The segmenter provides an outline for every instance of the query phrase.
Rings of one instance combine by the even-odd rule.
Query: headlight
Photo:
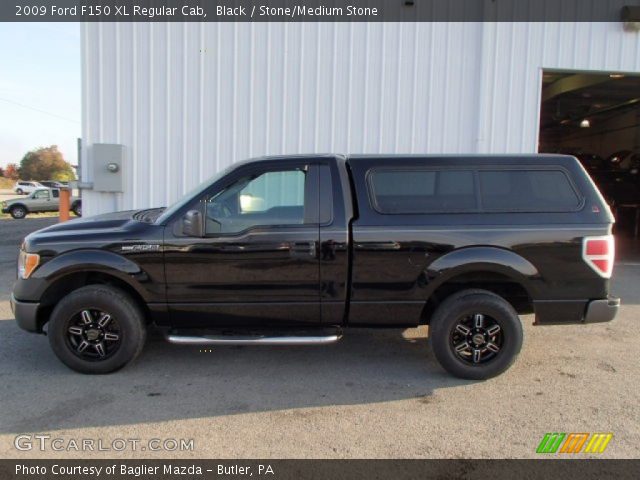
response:
[[[18,277],[23,279],[27,279],[37,267],[40,261],[40,258],[38,254],[28,253],[21,249],[18,260]]]
[[[4,201],[0,203],[2,204],[1,205],[3,209],[7,207],[7,203]]]

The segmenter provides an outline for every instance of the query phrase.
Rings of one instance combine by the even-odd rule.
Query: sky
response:
[[[75,165],[77,161],[77,138],[81,136],[81,90],[80,27],[78,23],[0,23],[0,167],[10,163],[19,163],[26,152],[42,146],[58,145],[66,160]]]

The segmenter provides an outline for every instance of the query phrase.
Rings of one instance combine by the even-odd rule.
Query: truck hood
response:
[[[66,222],[56,224],[34,232],[32,235],[42,235],[59,232],[72,232],[91,230],[118,229],[122,227],[126,224],[133,221],[132,217],[136,210],[129,210],[98,215],[90,217],[77,218]]]
[[[10,198],[5,200],[4,199],[2,203],[6,203],[8,205],[12,204],[15,202],[24,202],[25,200],[29,200],[29,197],[27,196],[19,196],[21,197]]]
[[[90,217],[74,219],[66,222],[53,225],[32,233],[25,238],[24,247],[26,251],[37,253],[50,256],[66,251],[77,249],[106,248],[108,249],[123,242],[145,238],[162,228],[155,225],[138,221],[133,218],[135,211],[131,210],[105,214]]]

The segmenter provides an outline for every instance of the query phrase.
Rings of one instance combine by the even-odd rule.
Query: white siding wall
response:
[[[623,31],[621,23],[413,23],[185,24],[85,23],[83,28],[83,181],[91,181],[91,143],[120,143],[127,147],[128,163],[125,168],[125,193],[113,194],[84,191],[86,214],[168,204],[211,174],[235,161],[264,154],[324,152],[358,153],[393,152],[414,153],[536,152],[537,146],[541,69],[609,70],[640,73],[640,36]]]

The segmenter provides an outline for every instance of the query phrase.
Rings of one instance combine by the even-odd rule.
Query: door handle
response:
[[[292,244],[290,250],[291,256],[296,257],[309,257],[307,256],[316,257],[317,255],[317,242],[313,241],[311,242],[297,242]]]

